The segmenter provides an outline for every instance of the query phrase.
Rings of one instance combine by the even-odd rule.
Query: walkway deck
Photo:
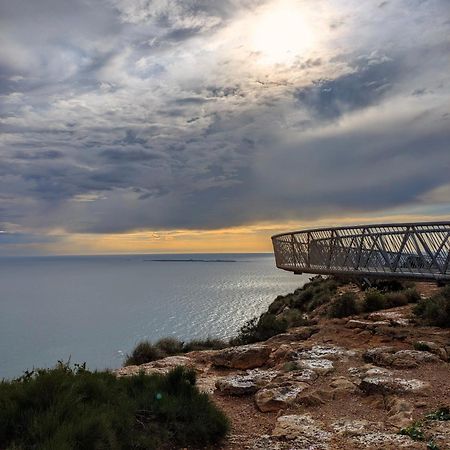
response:
[[[426,222],[417,223],[382,224],[305,230],[279,234],[272,237],[277,267],[295,273],[327,274],[366,277],[450,281],[450,222]]]

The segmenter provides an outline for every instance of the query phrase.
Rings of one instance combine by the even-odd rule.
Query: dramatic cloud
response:
[[[450,183],[450,8],[447,0],[403,0],[384,2],[359,2],[355,0],[131,0],[34,0],[0,1],[0,232],[0,246],[54,240],[71,233],[112,233],[136,230],[219,229],[271,222],[296,221],[367,214],[382,216],[396,211],[424,216],[450,213],[450,201],[444,199]]]

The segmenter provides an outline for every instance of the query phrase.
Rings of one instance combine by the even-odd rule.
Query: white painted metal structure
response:
[[[305,273],[387,278],[404,278],[443,281],[450,281],[450,222],[427,222],[425,223],[411,223],[383,224],[315,229],[291,232],[275,235],[272,239],[277,267],[295,273]]]

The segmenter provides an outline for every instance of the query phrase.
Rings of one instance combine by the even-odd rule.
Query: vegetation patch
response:
[[[399,431],[399,434],[408,436],[412,439],[416,441],[422,441],[427,440],[427,449],[432,450],[439,450],[440,448],[435,442],[434,438],[424,431],[429,423],[433,421],[446,421],[450,420],[450,407],[442,407],[437,410],[433,412],[426,415],[424,419],[412,423],[410,426],[406,427]]]
[[[381,292],[376,289],[372,288],[372,289],[367,290],[364,300],[363,305],[363,310],[366,312],[372,312],[386,308],[386,296]]]
[[[426,414],[426,419],[430,420],[445,421],[449,421],[450,419],[450,408],[448,407],[442,407],[437,410],[427,415]]]
[[[431,351],[430,346],[423,342],[415,342],[413,345],[415,350],[422,351]]]
[[[195,385],[196,375],[194,371],[178,367],[166,375],[146,375],[118,378],[108,372],[91,372],[83,365],[70,366],[60,362],[55,368],[32,371],[15,380],[0,382],[0,449],[31,450],[139,449],[165,449],[192,446],[197,448],[218,443],[225,435],[229,427],[228,419],[210,400],[207,395],[199,392]]]
[[[168,337],[160,339],[154,344],[149,341],[143,341],[139,342],[129,355],[127,355],[123,366],[134,365],[139,365],[167,357],[181,354],[196,350],[200,350],[221,349],[226,347],[230,344],[222,340],[213,338],[199,339],[192,340],[188,342],[184,342],[175,338]]]
[[[438,293],[432,297],[427,299],[421,299],[414,308],[413,312],[420,321],[427,325],[445,328],[450,328],[450,286],[447,286]]]
[[[416,441],[422,441],[426,438],[422,430],[422,426],[421,422],[414,422],[413,424],[400,430],[399,434],[408,436],[412,439]]]
[[[233,339],[229,342],[233,345],[242,345],[266,340],[273,336],[285,332],[288,327],[288,322],[284,319],[277,318],[274,314],[268,313],[264,313],[259,318],[254,318],[245,323],[241,328],[237,337]]]
[[[353,315],[358,314],[359,310],[357,303],[357,297],[355,293],[351,292],[347,292],[342,295],[334,300],[331,304],[329,310],[329,317],[340,318],[347,317]]]

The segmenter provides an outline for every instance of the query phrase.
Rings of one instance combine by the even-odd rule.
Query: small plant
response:
[[[427,415],[426,414],[426,419],[430,420],[445,421],[449,421],[450,419],[450,408],[448,407],[441,407],[436,411]]]
[[[294,371],[299,369],[298,364],[294,361],[287,361],[283,366],[283,370],[286,372]]]
[[[358,313],[358,309],[356,301],[357,297],[353,292],[346,292],[335,300],[330,306],[329,311],[329,317],[341,318],[350,316]]]
[[[364,300],[363,307],[364,311],[369,312],[380,310],[385,308],[386,304],[386,299],[384,294],[375,289],[369,289],[366,293]]]
[[[399,434],[408,436],[412,439],[416,441],[423,441],[425,437],[423,432],[421,428],[422,424],[419,422],[414,422],[414,423],[407,427],[400,430]]]
[[[424,342],[418,341],[420,342],[415,342],[413,345],[415,350],[422,351],[429,351],[431,350],[429,346],[429,345]]]

